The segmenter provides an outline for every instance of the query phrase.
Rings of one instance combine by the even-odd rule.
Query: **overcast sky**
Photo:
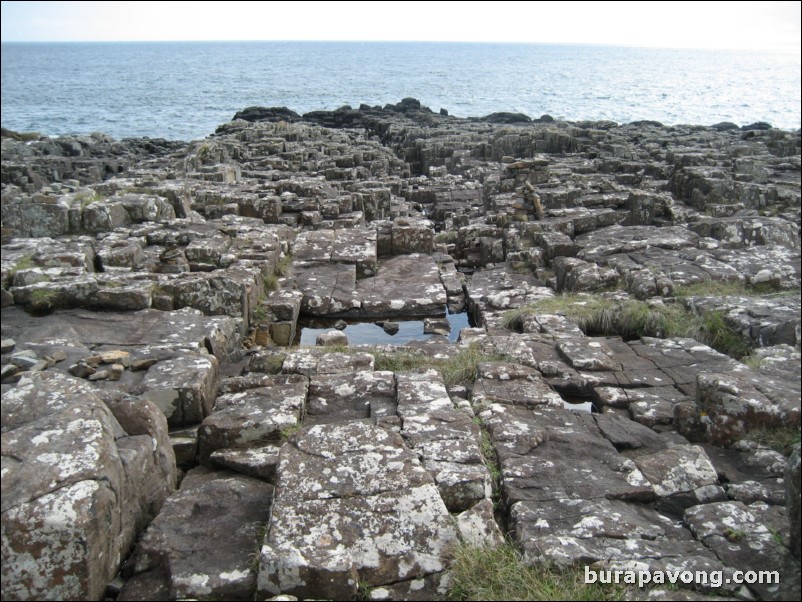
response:
[[[800,49],[800,1],[762,2],[377,2],[34,2],[2,1],[2,41],[145,41],[168,40],[276,40],[443,41],[573,43],[695,48]]]

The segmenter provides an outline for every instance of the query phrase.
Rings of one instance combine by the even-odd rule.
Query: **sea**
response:
[[[18,131],[37,131],[44,135],[85,134],[100,130],[116,138],[143,137],[189,140],[204,138],[247,106],[285,106],[300,113],[316,110],[332,110],[345,105],[385,105],[412,96],[436,112],[442,108],[458,117],[477,117],[500,111],[522,112],[534,118],[547,114],[559,120],[609,120],[624,124],[638,120],[707,125],[727,121],[742,125],[762,121],[784,129],[800,129],[802,108],[800,52],[666,49],[578,45],[364,42],[146,42],[138,43],[2,43],[2,127]]]

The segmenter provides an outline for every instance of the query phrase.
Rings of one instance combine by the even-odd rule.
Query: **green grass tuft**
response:
[[[436,234],[433,239],[436,244],[452,244],[457,242],[458,236],[458,232],[455,230],[450,230],[446,231],[442,231]]]
[[[802,432],[798,426],[782,426],[778,427],[767,427],[751,429],[745,437],[763,446],[768,447],[786,456],[790,455],[794,446],[802,441]]]
[[[75,199],[80,202],[82,209],[96,202],[103,200],[103,197],[99,193],[95,192],[85,192],[87,191],[76,194]]]
[[[621,600],[625,591],[622,586],[584,583],[584,567],[575,567],[563,570],[540,565],[532,566],[525,564],[520,553],[513,544],[508,543],[496,548],[491,548],[462,545],[458,547],[451,569],[452,583],[449,593],[449,599],[459,601],[468,600],[509,601],[530,600]]]
[[[38,289],[31,292],[30,298],[33,303],[49,303],[55,300],[58,296],[58,292],[50,289]]]
[[[263,280],[264,288],[266,292],[272,292],[278,290],[278,277],[275,273],[264,277]]]
[[[9,281],[13,283],[14,276],[20,271],[30,269],[37,266],[36,265],[31,256],[24,256],[17,260],[8,273]]]
[[[257,325],[264,326],[269,323],[267,309],[265,304],[266,302],[264,295],[260,295],[255,306],[252,309],[250,318],[251,324],[255,326]]]
[[[798,288],[793,289],[783,288],[779,283],[771,282],[752,284],[741,281],[709,281],[679,286],[673,290],[673,295],[680,298],[697,297],[751,297],[778,294],[785,294],[800,293]]]
[[[302,425],[300,423],[296,423],[296,424],[283,427],[280,430],[280,437],[282,442],[286,441],[293,435],[302,429]]]
[[[726,322],[724,314],[716,310],[694,313],[678,302],[661,303],[628,299],[619,301],[587,295],[565,295],[540,301],[533,305],[508,312],[504,317],[503,326],[514,330],[519,328],[524,317],[533,314],[560,314],[572,321],[588,335],[617,335],[626,338],[638,338],[644,336],[660,338],[692,338],[734,358],[739,359],[751,353],[751,343]]]
[[[494,503],[497,507],[500,502],[500,492],[502,473],[496,449],[494,445],[490,434],[480,417],[477,416],[472,419],[480,428],[481,437],[480,444],[480,451],[485,464],[492,479],[492,495]]]
[[[291,266],[292,262],[292,255],[288,253],[282,256],[274,270],[274,274],[278,277],[283,277],[287,275],[290,271]]]
[[[509,357],[503,355],[483,353],[477,346],[471,346],[448,358],[440,359],[405,351],[390,353],[374,353],[375,363],[374,361],[375,370],[386,370],[397,372],[432,368],[440,372],[446,385],[454,385],[472,383],[475,379],[478,364],[486,362],[511,361]]]

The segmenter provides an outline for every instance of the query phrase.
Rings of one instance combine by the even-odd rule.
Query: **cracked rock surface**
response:
[[[283,595],[306,599],[442,600],[453,586],[450,568],[459,545],[500,545],[507,536],[528,564],[639,570],[778,571],[780,584],[681,585],[680,598],[800,599],[799,502],[800,346],[800,132],[637,123],[475,120],[435,114],[412,98],[392,105],[298,115],[288,110],[250,107],[202,141],[111,140],[100,134],[31,141],[2,138],[2,594],[4,599],[243,600]],[[298,346],[303,331],[321,323],[327,332],[314,347]],[[701,325],[677,336],[658,314]],[[401,345],[393,336],[419,321],[419,339]],[[364,342],[355,327],[373,323],[383,339]],[[666,594],[629,592],[636,600]],[[453,328],[460,311],[466,327]]]

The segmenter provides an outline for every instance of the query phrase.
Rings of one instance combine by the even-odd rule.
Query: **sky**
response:
[[[778,49],[800,51],[800,1],[710,2],[634,2],[630,1],[584,2],[241,2],[38,2],[2,1],[2,41],[177,41],[200,40],[319,40],[390,41],[449,41],[595,44],[681,48]]]

